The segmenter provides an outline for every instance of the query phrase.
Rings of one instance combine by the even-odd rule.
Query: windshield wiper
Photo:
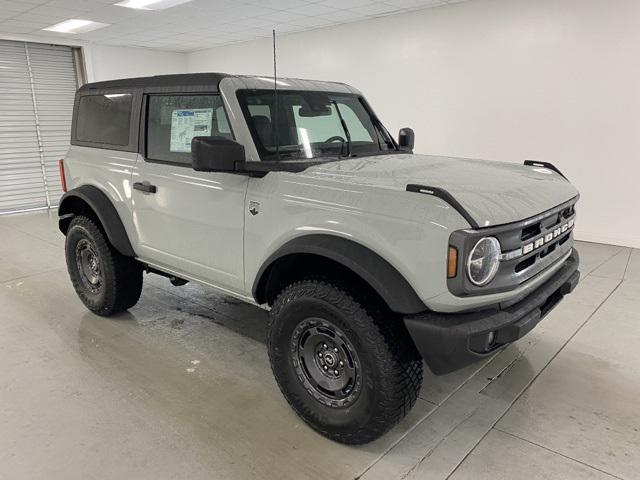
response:
[[[346,154],[347,158],[352,156],[351,151],[351,136],[346,123],[335,100],[331,101],[334,105],[339,118],[346,137],[346,147],[347,149]]]

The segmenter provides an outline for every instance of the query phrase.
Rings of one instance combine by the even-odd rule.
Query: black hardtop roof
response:
[[[224,78],[233,77],[234,75],[219,73],[194,73],[184,74],[162,75],[146,77],[138,77],[97,82],[88,83],[79,88],[78,92],[86,92],[92,90],[114,89],[118,88],[123,89],[143,88],[166,87],[204,86],[213,87],[217,90],[219,82]]]

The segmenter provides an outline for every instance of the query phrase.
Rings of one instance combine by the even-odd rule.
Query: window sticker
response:
[[[210,136],[211,134],[213,108],[203,108],[201,109],[181,109],[173,110],[171,118],[171,127],[170,152],[191,152],[191,141],[194,136]]]

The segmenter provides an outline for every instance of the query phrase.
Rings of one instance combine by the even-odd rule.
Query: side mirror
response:
[[[191,144],[192,168],[197,171],[222,172],[236,172],[236,163],[245,161],[245,154],[243,145],[233,140],[220,136],[202,136],[198,137],[193,137]]]
[[[402,128],[399,132],[399,137],[398,144],[401,151],[413,152],[414,145],[415,139],[415,135],[413,129],[409,128]]]

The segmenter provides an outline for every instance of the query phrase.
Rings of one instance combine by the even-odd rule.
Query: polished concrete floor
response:
[[[530,334],[489,361],[441,378],[427,375],[421,397],[411,414],[384,438],[363,447],[350,447],[336,444],[314,433],[294,415],[280,394],[270,372],[265,346],[265,312],[194,284],[177,288],[161,277],[146,276],[142,299],[130,312],[105,320],[86,311],[72,290],[65,267],[62,235],[57,231],[55,215],[41,213],[0,217],[0,479],[363,479],[581,479],[640,479],[640,250],[579,242],[583,276],[580,286]]]

